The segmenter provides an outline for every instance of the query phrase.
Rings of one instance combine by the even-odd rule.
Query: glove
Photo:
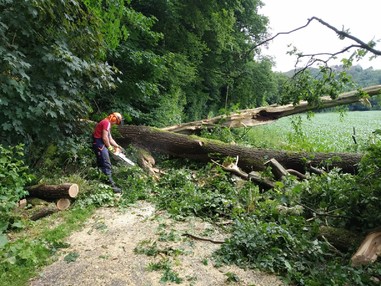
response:
[[[108,148],[109,151],[113,153],[115,152],[115,148],[114,147],[110,145]]]

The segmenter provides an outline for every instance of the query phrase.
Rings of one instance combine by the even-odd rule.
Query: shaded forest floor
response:
[[[235,266],[219,266],[212,256],[213,252],[220,247],[220,244],[193,238],[184,234],[188,233],[198,237],[208,238],[215,241],[222,241],[228,236],[221,229],[209,223],[196,218],[187,218],[182,221],[176,221],[170,218],[165,212],[157,211],[153,205],[144,201],[140,201],[125,210],[120,210],[116,208],[99,208],[80,231],[74,233],[66,240],[68,247],[61,250],[58,254],[55,262],[41,270],[38,276],[30,281],[29,286],[58,285],[62,286],[77,285],[85,286],[108,285],[118,286],[127,285],[147,286],[162,285],[251,285],[255,286],[282,285],[278,278],[258,271],[241,269]]]

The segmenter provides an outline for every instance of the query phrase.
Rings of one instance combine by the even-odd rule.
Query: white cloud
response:
[[[381,3],[376,0],[364,0],[360,1],[336,0],[262,0],[265,6],[258,12],[269,17],[272,36],[280,32],[286,32],[302,26],[306,24],[309,18],[314,16],[323,20],[338,29],[344,28],[350,30],[350,34],[365,42],[381,39]],[[269,43],[269,50],[263,51],[264,54],[273,56],[277,65],[274,70],[281,71],[287,71],[294,68],[295,58],[286,54],[290,49],[287,45],[291,44],[304,53],[309,53],[336,52],[349,44],[354,44],[354,42],[347,40],[343,41],[338,38],[334,31],[314,20],[309,26],[301,30],[288,35],[280,35]],[[381,56],[370,62],[366,60],[358,62],[363,68],[367,68],[371,66],[376,69],[381,69]],[[377,43],[376,49],[381,50],[381,43]]]

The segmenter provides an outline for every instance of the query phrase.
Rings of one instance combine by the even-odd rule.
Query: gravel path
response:
[[[165,212],[157,212],[152,204],[140,201],[123,212],[115,208],[100,208],[86,223],[82,230],[71,235],[67,240],[70,246],[59,253],[57,261],[43,269],[39,275],[30,281],[30,286],[95,286],[99,285],[116,286],[134,285],[138,286],[173,285],[193,285],[198,286],[225,285],[244,285],[267,286],[283,285],[276,277],[255,271],[244,270],[234,266],[215,267],[211,255],[221,245],[215,243],[194,239],[183,234],[188,233],[201,237],[208,237],[213,240],[221,240],[225,238],[224,234],[212,225],[197,218],[188,219],[181,222],[170,219]],[[236,282],[228,282],[229,277]],[[161,269],[151,270],[155,267]]]

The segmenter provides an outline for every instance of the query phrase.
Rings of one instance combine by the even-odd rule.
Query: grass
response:
[[[33,223],[27,228],[22,231],[17,238],[8,244],[6,249],[2,249],[0,253],[3,262],[0,267],[0,285],[6,285],[19,286],[26,285],[29,279],[34,276],[39,268],[49,263],[54,253],[59,249],[67,247],[63,240],[74,231],[80,228],[82,224],[93,212],[93,207],[77,208],[63,212],[56,213],[49,217],[49,220],[43,220]],[[61,222],[52,227],[52,221],[60,220]]]
[[[264,148],[272,148],[288,150],[316,152],[352,152],[363,151],[367,142],[375,136],[371,133],[381,127],[381,111],[358,111],[342,113],[337,112],[319,113],[314,113],[310,118],[307,114],[293,116],[282,118],[274,122],[267,125],[258,126],[250,129],[246,136],[247,142],[251,145]],[[356,145],[354,141],[352,135],[355,135]]]

